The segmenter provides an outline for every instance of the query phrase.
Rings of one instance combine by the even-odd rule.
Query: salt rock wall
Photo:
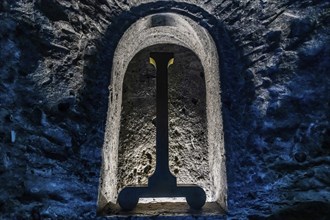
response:
[[[220,58],[220,70],[228,183],[228,219],[329,219],[330,201],[329,84],[330,54],[329,37],[330,3],[326,0],[279,1],[261,0],[148,1],[90,0],[1,0],[0,5],[0,211],[2,219],[96,219],[96,205],[106,113],[108,108],[108,90],[113,53],[121,36],[130,25],[139,18],[153,13],[170,11],[188,16],[207,29],[215,40]]]

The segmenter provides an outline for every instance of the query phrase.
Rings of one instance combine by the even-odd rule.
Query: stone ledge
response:
[[[118,204],[114,205],[109,203],[106,207],[97,214],[104,216],[118,217],[137,216],[141,217],[160,216],[214,216],[218,219],[224,216],[225,212],[218,203],[214,202],[210,202],[205,204],[202,210],[194,210],[190,209],[188,204],[183,202],[166,202],[162,203],[139,203],[134,210],[130,211],[126,211],[122,210]]]

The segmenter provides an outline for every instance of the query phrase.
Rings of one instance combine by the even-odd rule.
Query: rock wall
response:
[[[3,0],[0,4],[0,210],[2,219],[95,219],[99,172],[101,165],[101,149],[103,144],[112,56],[118,41],[129,25],[139,18],[152,13],[169,11],[187,15],[207,29],[216,41],[220,58],[220,70],[225,140],[227,160],[229,219],[329,219],[330,187],[329,103],[330,33],[330,3],[326,0],[279,1],[257,0],[156,1],[80,0]]]

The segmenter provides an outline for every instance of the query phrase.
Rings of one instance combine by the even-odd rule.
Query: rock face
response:
[[[217,45],[220,57],[222,105],[227,163],[229,219],[328,219],[330,198],[330,152],[329,103],[330,35],[329,16],[330,4],[327,0],[277,1],[212,0],[198,1],[133,1],[101,0],[97,1],[81,0],[19,0],[15,1],[3,0],[0,4],[0,210],[2,219],[96,219],[96,206],[101,156],[108,103],[111,64],[114,50],[121,36],[132,23],[141,17],[158,12],[169,12],[181,13],[196,21],[209,31]]]

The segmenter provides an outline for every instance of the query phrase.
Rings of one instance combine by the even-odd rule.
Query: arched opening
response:
[[[125,157],[125,153],[121,151],[121,143],[126,140],[120,140],[120,131],[123,133],[121,116],[125,120],[122,114],[122,106],[125,105],[125,85],[124,80],[125,76],[130,69],[129,64],[134,62],[136,56],[138,57],[153,46],[166,44],[177,45],[176,48],[184,48],[194,54],[196,59],[200,61],[200,66],[205,71],[200,71],[199,76],[205,83],[205,102],[206,118],[204,134],[200,134],[202,145],[204,135],[207,143],[203,150],[207,152],[207,158],[204,164],[208,173],[209,178],[203,174],[198,176],[198,173],[193,175],[195,169],[200,170],[203,165],[203,157],[200,157],[200,168],[195,160],[191,166],[195,166],[185,177],[186,180],[195,181],[195,175],[198,183],[198,177],[202,180],[203,178],[209,181],[201,181],[208,193],[207,202],[216,204],[224,210],[227,206],[227,187],[225,161],[225,153],[223,137],[220,98],[219,63],[216,46],[208,32],[202,27],[187,17],[172,13],[160,13],[162,14],[151,15],[140,19],[127,30],[121,39],[116,49],[113,61],[110,90],[109,107],[104,145],[98,205],[101,211],[105,206],[115,209],[120,188],[126,184],[135,181],[139,182],[139,179],[124,181],[128,171],[121,172],[122,162],[121,156]],[[195,145],[196,140],[187,134],[186,140],[190,141],[190,146]],[[199,102],[198,98],[192,98],[188,95],[193,106]],[[152,149],[148,157],[145,150],[145,156],[149,162],[152,157]],[[176,170],[174,165],[172,173],[180,173],[180,169]],[[181,108],[182,113],[189,113],[187,109]],[[147,168],[149,174],[152,170],[152,166]],[[140,181],[144,181],[142,175]],[[191,131],[192,123],[189,127]]]

